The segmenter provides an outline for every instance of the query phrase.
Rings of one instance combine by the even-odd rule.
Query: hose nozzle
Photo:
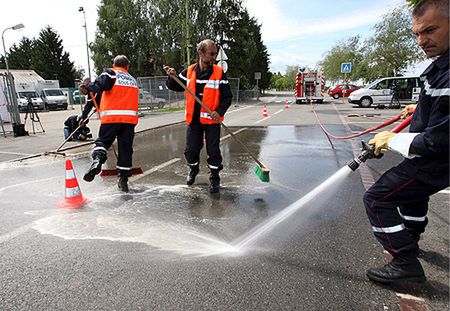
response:
[[[377,157],[374,152],[374,147],[373,145],[369,145],[365,142],[361,140],[362,148],[362,152],[353,159],[348,162],[347,165],[349,167],[354,171],[359,167],[361,163],[365,162],[368,159],[377,158],[377,159],[381,158],[383,155],[381,152]]]

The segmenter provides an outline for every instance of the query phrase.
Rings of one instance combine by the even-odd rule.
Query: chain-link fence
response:
[[[142,111],[165,108],[180,108],[184,107],[185,101],[184,92],[175,92],[168,89],[166,83],[167,76],[154,76],[152,77],[138,77],[137,80],[139,88],[139,110]],[[233,104],[238,104],[240,99],[239,88],[239,78],[228,78],[233,96]]]

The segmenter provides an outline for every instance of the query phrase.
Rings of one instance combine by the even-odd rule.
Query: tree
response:
[[[361,72],[358,67],[364,57],[362,50],[359,36],[354,36],[340,41],[326,54],[323,61],[319,62],[319,65],[323,68],[326,79],[334,83],[344,79],[344,75],[341,71],[341,64],[350,62],[352,65],[352,72],[346,75],[347,81],[357,81],[361,76]]]
[[[371,67],[376,74],[382,74],[396,76],[402,74],[412,63],[425,59],[416,42],[416,38],[411,30],[411,26],[412,20],[409,12],[405,6],[400,6],[383,16],[382,21],[374,25],[375,35],[367,40],[364,48],[367,50],[366,59],[367,66]]]
[[[20,40],[18,45],[14,44],[10,47],[8,54],[8,64],[11,69],[31,69],[32,65],[32,57],[34,50],[34,40],[31,40],[25,37]]]
[[[40,33],[38,38],[34,41],[34,52],[32,53],[31,66],[37,73],[45,79],[54,80],[59,80],[61,87],[73,86],[76,78],[76,71],[74,67],[74,63],[70,61],[69,53],[64,52],[62,41],[59,36],[50,26],[46,26]]]
[[[131,60],[130,73],[135,76],[148,76],[152,67],[149,61],[150,57],[148,35],[145,34],[152,31],[145,17],[147,1],[139,0],[102,0],[98,10],[97,30],[95,40],[90,46],[93,56],[97,73],[101,72],[105,68],[112,67],[112,60],[116,55],[123,54]]]

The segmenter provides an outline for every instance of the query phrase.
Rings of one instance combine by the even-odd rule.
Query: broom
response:
[[[48,151],[43,154],[48,155],[52,154],[56,155],[60,155],[65,156],[65,153],[59,152],[60,150],[72,137],[82,126],[83,125],[79,125],[61,144],[55,151]],[[88,119],[95,113],[94,111],[90,113],[86,120],[90,120]]]
[[[238,142],[244,150],[246,152],[250,155],[257,164],[255,171],[256,174],[262,182],[269,182],[269,170],[248,148],[220,119],[219,124],[227,131],[230,136]],[[200,104],[210,115],[212,112],[198,97],[179,80],[175,75],[169,74],[171,78],[172,78]]]
[[[100,176],[114,176],[118,175],[118,170],[116,169],[102,169],[101,173],[100,171]],[[94,95],[91,91],[89,94],[93,102],[100,119],[100,111]],[[131,170],[131,174],[134,175],[138,174],[142,174],[143,172],[142,168],[139,167],[135,168],[134,166]],[[114,145],[111,145],[112,148],[116,159],[117,161],[118,157],[118,156],[116,151]]]

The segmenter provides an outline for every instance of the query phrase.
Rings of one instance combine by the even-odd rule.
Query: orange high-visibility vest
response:
[[[204,83],[203,97],[202,101],[211,111],[215,111],[219,107],[220,101],[220,92],[219,87],[222,76],[222,67],[213,64],[213,72],[208,81],[199,81]],[[187,124],[191,124],[193,116],[195,103],[195,98],[185,91],[186,101],[186,115],[185,120]],[[187,76],[187,86],[195,95],[197,81],[195,67],[198,64],[193,64],[188,67]],[[210,116],[208,112],[201,106],[200,115],[200,122],[203,124],[217,124],[218,122],[214,121]],[[224,118],[223,116],[220,119],[222,122]]]
[[[126,69],[119,67],[113,67],[115,74],[115,83],[111,90],[103,92],[100,107],[100,114],[101,124],[114,123],[123,123],[138,124],[138,89],[136,79],[129,74]],[[105,72],[101,74],[109,74]]]

